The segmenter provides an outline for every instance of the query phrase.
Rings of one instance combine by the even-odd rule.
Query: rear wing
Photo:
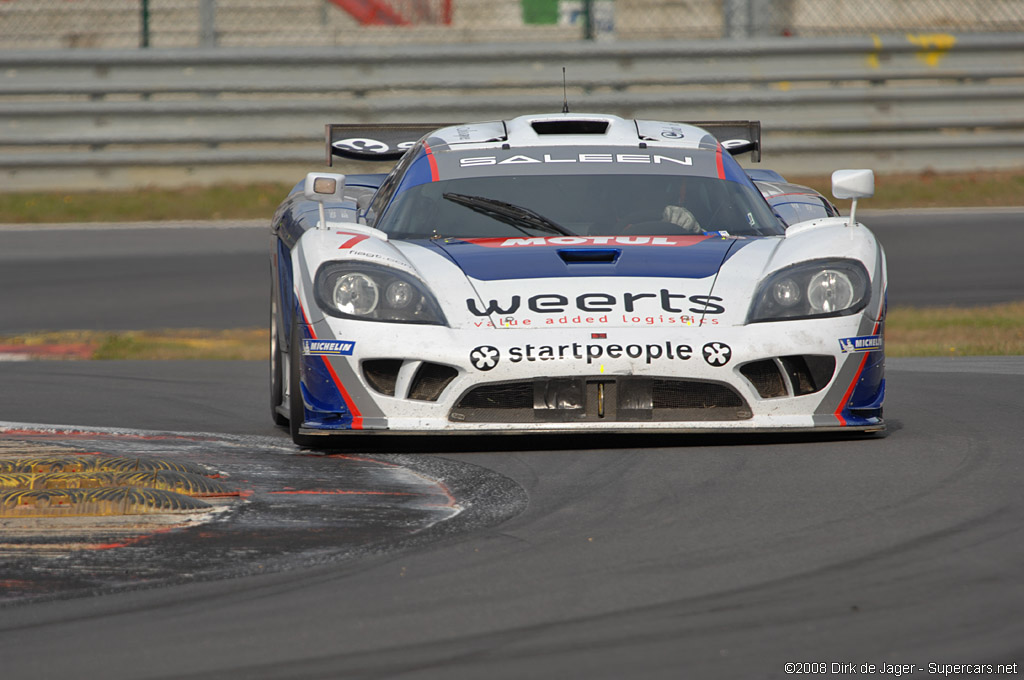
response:
[[[326,124],[325,131],[327,148],[326,161],[328,166],[332,165],[335,156],[351,160],[370,161],[396,161],[423,136],[450,124],[404,123],[381,123],[377,124]]]
[[[434,130],[455,125],[451,123],[432,124],[424,123],[396,123],[358,124],[327,124],[325,128],[327,165],[332,166],[334,157],[363,161],[396,161],[421,138]],[[735,155],[750,152],[752,162],[761,162],[761,121],[702,121],[685,123],[702,128],[714,136],[730,154]]]
[[[737,155],[749,152],[751,162],[761,162],[761,121],[687,121],[686,123],[703,129],[713,135],[731,155]]]

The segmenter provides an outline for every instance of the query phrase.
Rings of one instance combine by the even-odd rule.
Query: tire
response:
[[[269,362],[271,413],[274,424],[280,427],[286,426],[290,420],[278,411],[278,407],[284,404],[282,356],[278,334],[277,307],[272,290],[271,294],[270,333],[270,349]]]

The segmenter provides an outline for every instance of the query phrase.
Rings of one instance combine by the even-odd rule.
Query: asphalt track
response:
[[[4,677],[203,678],[525,678],[693,678],[783,677],[786,663],[913,664],[916,677],[931,677],[948,664],[1024,664],[1024,512],[1021,405],[1024,359],[1008,358],[890,360],[885,437],[846,439],[807,437],[593,438],[491,441],[479,450],[430,452],[417,456],[449,466],[453,479],[477,468],[512,482],[528,499],[512,516],[492,517],[428,541],[276,572],[0,608],[0,654]],[[65,362],[0,364],[0,420],[252,435],[286,439],[266,421],[265,366],[249,363]],[[889,253],[892,304],[984,303],[1024,298],[1024,280],[1017,265],[1023,242],[1019,211],[930,215],[931,228],[912,216],[884,216],[892,226],[874,225]],[[95,323],[111,329],[146,304],[167,309],[164,326],[198,326],[188,305],[170,304],[141,276],[103,297]],[[5,295],[3,326],[13,328],[28,321]],[[32,296],[39,271],[24,269],[14,288]],[[264,299],[264,281],[224,295]],[[244,278],[245,267],[205,273],[222,281]],[[175,266],[178,237],[166,236],[168,270]],[[88,256],[72,247],[65,259],[86,270]],[[192,285],[181,281],[165,293],[173,299]],[[117,246],[110,244],[104,262],[119,262]],[[45,318],[58,320],[59,295]]]

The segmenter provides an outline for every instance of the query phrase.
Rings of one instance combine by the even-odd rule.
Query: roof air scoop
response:
[[[604,120],[567,119],[563,120],[535,121],[530,124],[538,135],[561,135],[572,134],[601,135],[606,134],[610,122]]]

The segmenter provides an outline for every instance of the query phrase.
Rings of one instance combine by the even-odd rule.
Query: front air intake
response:
[[[535,132],[539,135],[601,135],[606,134],[609,125],[608,121],[596,120],[556,120],[552,121],[536,121],[531,124]]]
[[[372,389],[387,396],[394,396],[398,373],[403,363],[402,359],[375,359],[362,362],[363,376]]]
[[[763,399],[790,396],[802,396],[821,391],[830,383],[834,374],[836,363],[834,357],[827,355],[794,355],[769,359],[765,359],[748,363],[740,367],[741,374],[748,380]]]
[[[406,362],[401,359],[373,359],[362,362],[363,376],[367,383],[374,391],[387,396],[423,401],[436,401],[444,390],[458,374],[458,370],[450,366],[426,362],[422,362],[406,387],[398,390],[399,375]]]
[[[779,357],[788,374],[796,396],[810,394],[822,390],[831,380],[834,374],[836,363],[834,357],[827,355],[796,355],[796,356]]]
[[[409,398],[414,400],[427,401],[436,401],[447,386],[458,374],[458,370],[450,366],[424,362],[415,374],[409,389]]]
[[[740,372],[754,387],[761,398],[774,398],[788,395],[788,391],[782,375],[775,361],[770,358],[746,364],[740,367]]]

